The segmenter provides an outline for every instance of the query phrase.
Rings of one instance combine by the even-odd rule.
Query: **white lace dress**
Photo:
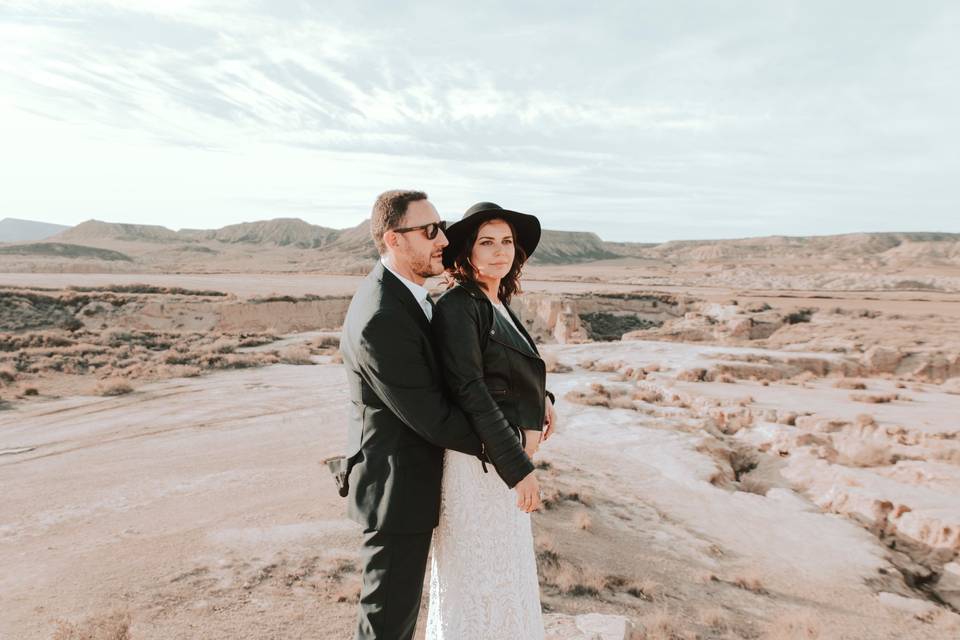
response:
[[[433,537],[430,589],[426,636],[427,640],[542,640],[544,633],[530,515],[516,507],[516,493],[506,486],[490,465],[486,474],[476,457],[449,450],[445,452],[440,520]]]

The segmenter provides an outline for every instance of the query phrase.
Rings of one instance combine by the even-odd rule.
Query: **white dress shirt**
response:
[[[398,278],[410,291],[413,295],[429,321],[432,321],[432,306],[427,300],[429,296],[429,291],[424,287],[406,278],[391,268],[384,258],[380,259],[385,268]]]

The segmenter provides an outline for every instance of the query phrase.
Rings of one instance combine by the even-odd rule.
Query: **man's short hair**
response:
[[[386,246],[383,241],[383,234],[388,230],[400,227],[409,203],[414,201],[425,200],[429,197],[423,191],[403,190],[390,190],[380,194],[373,205],[371,220],[371,232],[378,251],[382,256],[386,251]]]

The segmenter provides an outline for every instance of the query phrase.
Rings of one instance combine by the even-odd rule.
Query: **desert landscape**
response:
[[[542,597],[551,639],[951,639],[960,637],[960,321],[960,233],[885,233],[642,244],[606,242],[592,233],[548,231],[513,306],[543,348],[561,427],[535,460],[547,499],[534,521]],[[280,218],[203,231],[89,221],[71,228],[37,230],[18,222],[16,237],[0,235],[0,552],[0,637],[18,639],[351,638],[358,594],[359,527],[349,521],[321,459],[339,453],[345,440],[346,384],[336,347],[349,298],[376,255],[365,224],[341,231]]]

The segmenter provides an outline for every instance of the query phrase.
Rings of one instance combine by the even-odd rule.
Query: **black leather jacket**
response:
[[[437,301],[431,325],[434,336],[434,343],[442,362],[444,379],[456,402],[467,415],[484,445],[484,452],[508,486],[513,486],[534,469],[533,464],[523,451],[514,428],[542,430],[545,412],[546,385],[546,367],[530,337],[517,317],[508,309],[523,337],[494,308],[488,297],[473,284],[456,285],[445,293]]]

